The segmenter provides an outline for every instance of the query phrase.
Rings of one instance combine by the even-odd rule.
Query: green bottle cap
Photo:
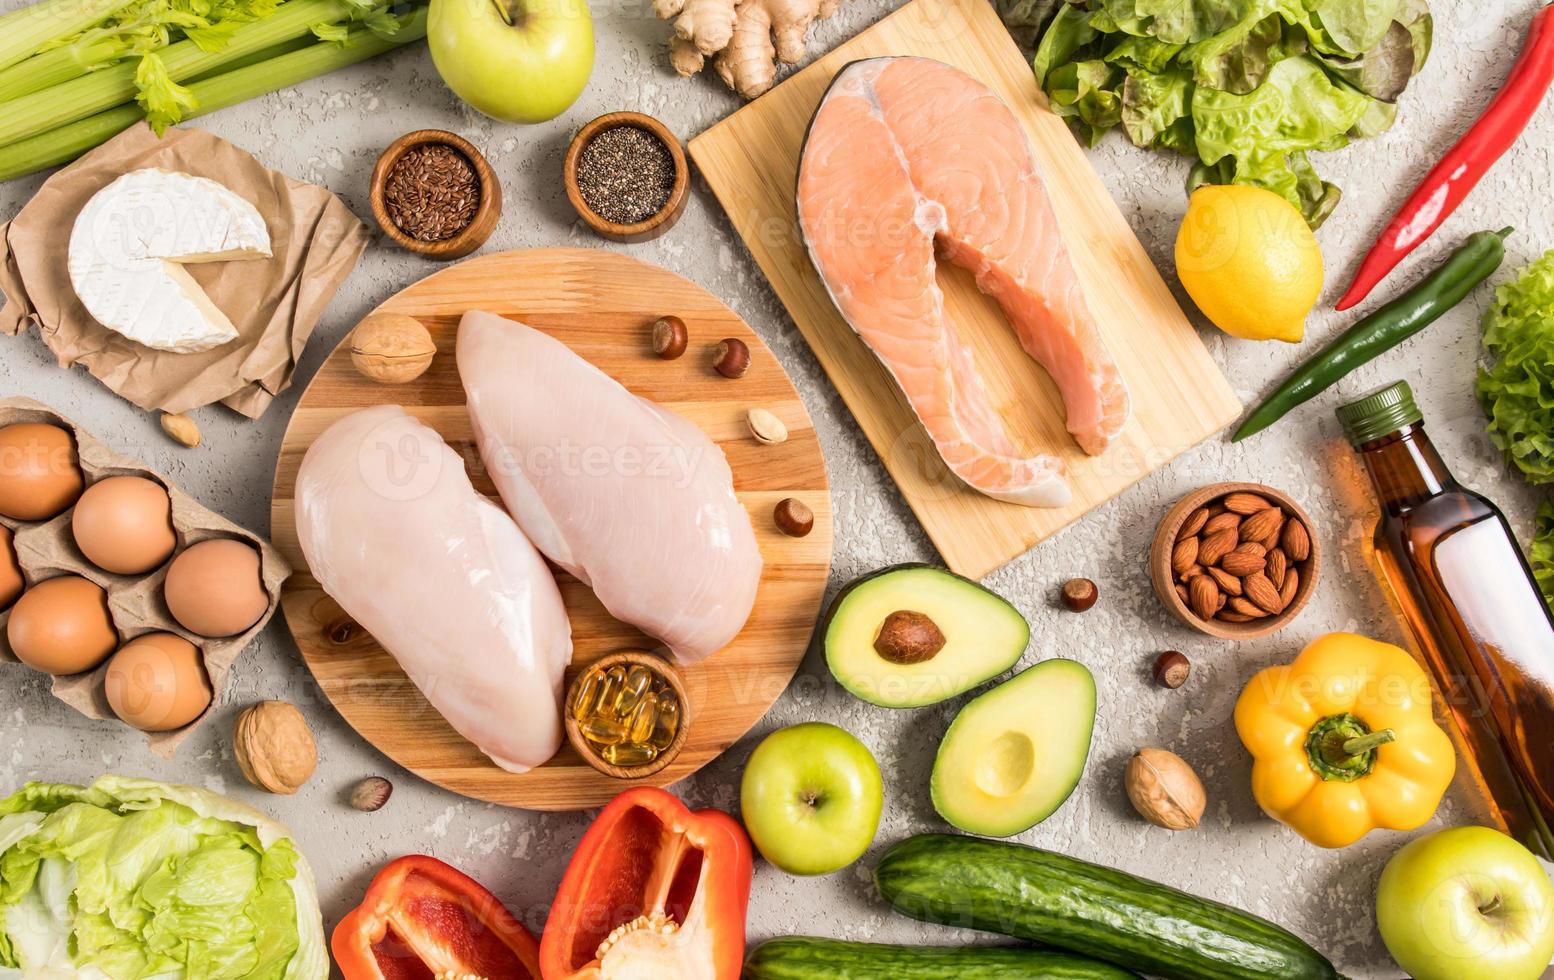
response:
[[[1398,381],[1337,409],[1336,414],[1353,445],[1357,447],[1396,432],[1405,427],[1422,422],[1422,415],[1416,405],[1412,391],[1407,382]]]

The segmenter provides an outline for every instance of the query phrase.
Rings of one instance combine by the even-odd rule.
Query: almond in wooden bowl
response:
[[[1162,602],[1182,622],[1215,638],[1244,640],[1267,636],[1291,622],[1311,599],[1320,569],[1320,548],[1308,513],[1288,495],[1267,486],[1247,483],[1221,483],[1188,494],[1167,512],[1157,529],[1150,556],[1151,580]]]
[[[646,778],[666,768],[685,746],[690,723],[688,693],[677,669],[669,661],[643,651],[629,650],[607,655],[584,669],[570,682],[565,700],[565,730],[571,745],[591,767],[608,776],[628,780]]]

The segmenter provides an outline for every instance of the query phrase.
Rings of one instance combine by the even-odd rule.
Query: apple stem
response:
[[[504,22],[509,26],[514,26],[515,20],[512,11],[504,0],[491,0]]]
[[[1492,897],[1488,903],[1479,907],[1480,914],[1491,915],[1498,911],[1502,904],[1502,896],[1497,893]]]

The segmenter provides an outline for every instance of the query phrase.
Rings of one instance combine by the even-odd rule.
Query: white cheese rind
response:
[[[236,339],[238,334],[229,319],[206,296],[182,265],[270,258],[270,239],[264,220],[252,204],[213,180],[157,169],[128,172],[94,195],[76,219],[68,248],[68,272],[82,304],[101,324],[144,346],[169,352],[192,353],[208,350]]]

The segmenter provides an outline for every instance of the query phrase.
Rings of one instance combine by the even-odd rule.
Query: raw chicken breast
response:
[[[731,471],[721,450],[691,422],[633,394],[558,341],[531,327],[475,310],[462,317],[457,340],[457,361],[482,458],[507,507],[529,538],[551,560],[590,586],[611,614],[665,643],[683,664],[701,660],[730,643],[749,619],[763,564],[748,515],[734,494]]]
[[[968,347],[945,316],[943,295],[935,280],[935,253],[973,272],[980,288],[999,302],[1027,353],[1050,373],[1064,400],[1068,430],[1085,453],[1101,454],[1121,431],[1129,416],[1129,396],[1115,362],[1105,347],[1068,254],[1026,134],[1009,108],[987,87],[959,70],[931,59],[902,57],[857,61],[842,69],[821,101],[804,144],[797,189],[799,220],[813,264],[842,315],[889,369],[952,472],[973,489],[992,497],[1032,506],[1059,506],[1071,499],[1062,461],[1050,454],[1022,454],[991,403]]]
[[[560,705],[564,673],[572,654],[570,625],[552,572],[506,512],[474,490],[461,459],[435,432],[393,405],[358,411],[334,423],[308,449],[298,474],[295,505],[300,543],[310,569],[327,593],[384,647],[452,727],[504,769],[520,774],[547,761],[560,748]]]

